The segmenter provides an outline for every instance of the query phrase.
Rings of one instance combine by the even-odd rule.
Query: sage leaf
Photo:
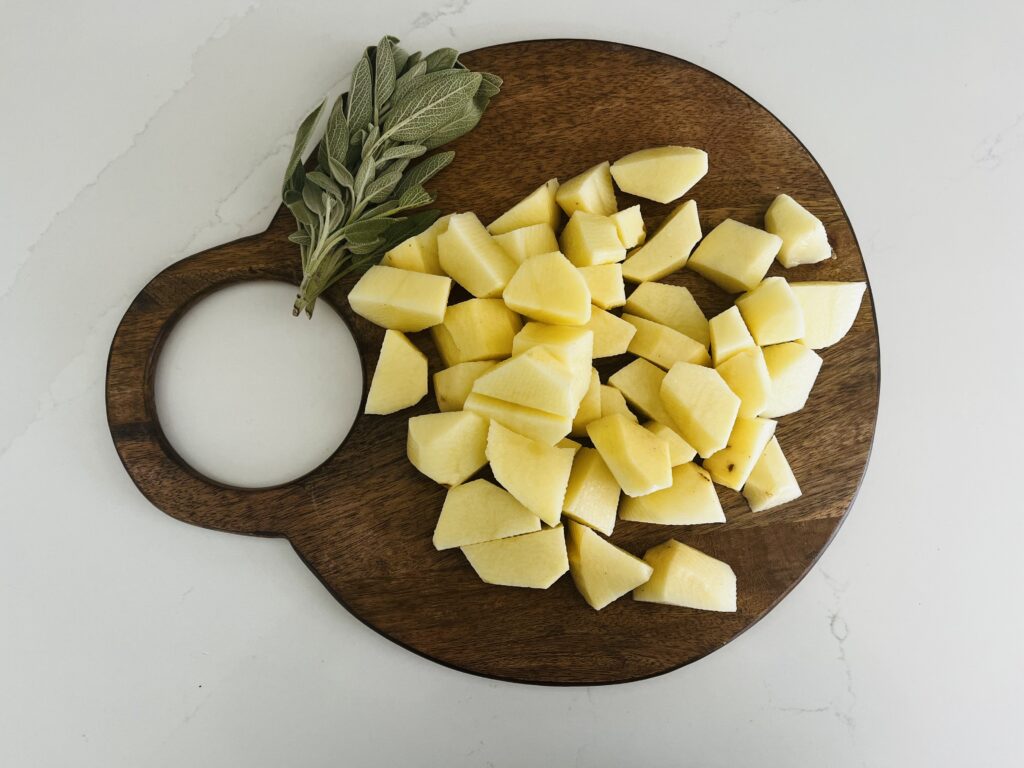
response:
[[[393,50],[393,55],[396,74],[401,74],[405,69],[409,57],[409,53],[399,46],[397,44],[397,38]]]
[[[352,242],[368,242],[381,235],[391,226],[391,219],[377,219],[361,220],[346,226],[344,230],[344,234],[347,241]]]
[[[408,58],[405,63],[404,71],[409,71],[423,59],[421,52],[414,52],[408,56]]]
[[[301,231],[297,231],[292,233],[288,236],[288,240],[299,245],[309,245],[311,242],[311,238],[308,233]]]
[[[422,185],[450,164],[454,158],[455,154],[452,150],[433,154],[417,164],[404,174],[403,179],[396,188],[396,192],[400,195],[408,188],[418,185]]]
[[[306,178],[321,189],[330,194],[339,201],[343,199],[344,194],[340,186],[329,176],[320,171],[315,171],[308,173]]]
[[[328,122],[322,146],[326,147],[327,157],[338,162],[344,163],[349,144],[349,126],[343,110],[343,102],[339,97],[332,110]]]
[[[374,102],[374,108],[377,119],[394,90],[396,81],[396,65],[394,54],[393,45],[390,37],[384,37],[377,46],[375,59]]]
[[[350,191],[354,191],[354,179],[351,173],[345,165],[333,158],[329,158],[329,168],[331,175],[338,184]]]
[[[365,160],[370,153],[372,153],[376,146],[379,136],[379,128],[375,123],[369,130],[363,142],[361,157]]]
[[[397,101],[403,97],[410,89],[418,84],[418,79],[428,72],[426,62],[420,61],[415,64],[397,80],[392,98],[393,101]]]
[[[305,204],[308,209],[319,216],[324,214],[324,207],[321,201],[321,190],[316,187],[307,177],[307,181],[302,190],[302,197]]]
[[[289,181],[296,167],[300,165],[302,156],[318,121],[327,100],[320,103],[317,107],[304,118],[298,129],[290,158],[284,174],[285,186]]]
[[[388,199],[388,198],[401,179],[402,173],[391,170],[386,172],[375,178],[372,182],[367,185],[363,196],[370,202],[378,203]]]
[[[428,71],[433,72],[441,70],[451,69],[456,62],[458,57],[458,51],[451,48],[441,48],[429,54],[425,59]]]
[[[490,73],[481,73],[481,84],[478,93],[482,92],[489,99],[498,94],[503,83],[503,79]]]
[[[418,144],[406,144],[404,145],[398,145],[388,148],[381,153],[377,160],[378,164],[397,159],[406,158],[415,158],[424,154],[428,150],[425,146]]]
[[[402,209],[413,208],[433,202],[433,196],[421,185],[415,185],[403,191],[398,200],[399,207]]]
[[[422,76],[418,85],[397,102],[384,121],[384,135],[397,141],[416,142],[434,134],[437,130],[462,114],[479,87],[481,76],[477,73],[446,70]]]
[[[372,92],[372,73],[369,58],[365,53],[353,71],[348,100],[347,118],[350,129],[360,130],[369,123],[373,115]]]
[[[367,185],[375,179],[375,160],[371,157],[367,157],[360,166],[355,176],[353,194],[357,200],[363,198]]]

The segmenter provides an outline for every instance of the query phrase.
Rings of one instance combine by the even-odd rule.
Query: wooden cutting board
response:
[[[478,580],[458,550],[438,553],[430,537],[446,491],[412,469],[405,458],[406,420],[436,410],[432,394],[412,409],[388,417],[360,416],[338,450],[320,467],[298,480],[271,489],[251,490],[220,486],[184,464],[162,434],[153,399],[154,368],[163,342],[175,322],[196,300],[233,282],[266,279],[299,283],[298,250],[285,239],[294,226],[283,208],[264,233],[191,256],[160,272],[134,299],[112,340],[107,379],[108,421],[117,452],[140,491],[165,513],[192,524],[244,534],[287,537],[300,557],[349,611],[387,638],[421,655],[460,670],[512,681],[553,684],[603,684],[642,679],[689,664],[729,642],[767,613],[803,576],[835,535],[857,493],[870,452],[879,395],[879,346],[870,289],[849,336],[822,354],[825,363],[806,409],[781,419],[777,433],[804,492],[800,500],[767,512],[752,514],[739,494],[720,488],[727,524],[681,527],[618,522],[611,541],[637,554],[673,536],[731,564],[739,579],[739,612],[722,614],[620,600],[598,613],[584,604],[567,574],[547,592],[490,586]],[[693,190],[705,232],[728,216],[758,226],[776,193],[790,193],[823,220],[836,255],[829,262],[784,271],[791,280],[866,280],[865,267],[852,228],[829,180],[797,138],[767,110],[728,82],[690,63],[652,51],[603,42],[562,40],[513,43],[478,50],[462,57],[467,66],[500,74],[506,83],[478,128],[456,143],[456,162],[433,182],[442,211],[474,210],[487,222],[548,178],[567,178],[597,163],[650,145],[681,144],[707,149],[711,171]],[[350,281],[337,285],[326,297],[352,329],[362,357],[365,388],[371,377],[383,331],[350,312],[346,299]],[[708,317],[728,307],[732,299],[687,269],[666,279],[691,288]],[[620,195],[621,207],[640,202],[650,230],[670,208]],[[442,367],[427,334],[417,334],[413,340],[429,355],[432,372]]]

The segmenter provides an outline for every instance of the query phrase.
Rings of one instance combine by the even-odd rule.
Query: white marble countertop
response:
[[[1020,688],[1023,677],[1017,560],[1024,527],[1019,487],[1024,379],[1016,291],[1024,279],[1019,220],[1024,191],[1024,49],[1018,43],[1024,12],[1018,3],[833,2],[765,0],[736,3],[554,3],[549,0],[360,3],[217,0],[171,4],[8,0],[0,8],[0,221],[0,515],[0,766],[555,766],[1005,766],[1021,761]],[[297,121],[348,72],[361,47],[384,33],[398,34],[411,49],[451,45],[464,50],[501,41],[562,35],[610,39],[667,51],[712,69],[761,100],[803,140],[830,175],[858,232],[873,283],[884,354],[882,404],[872,463],[853,513],[819,564],[774,612],[731,645],[690,667],[647,682],[592,689],[550,689],[497,683],[439,667],[385,641],[339,607],[283,541],[244,538],[187,527],[159,513],[136,491],[111,448],[103,407],[104,366],[111,335],[130,298],[158,270],[197,249],[261,230],[277,204],[278,180]],[[257,444],[228,473],[267,460]],[[202,359],[182,353],[182,370]],[[199,427],[198,443],[217,436]]]

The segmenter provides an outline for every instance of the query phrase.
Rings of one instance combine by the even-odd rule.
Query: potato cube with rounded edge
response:
[[[531,256],[557,251],[559,247],[553,228],[545,223],[541,223],[509,231],[492,237],[506,253],[518,265]]]
[[[408,420],[407,454],[410,461],[419,471],[436,482],[445,485],[457,485],[464,482],[487,463],[485,452],[489,422],[476,414],[466,411],[419,415]]]
[[[575,450],[550,446],[519,434],[492,420],[489,428],[486,446],[486,456],[496,480],[523,505],[549,525],[556,525],[560,519]]]
[[[782,243],[780,237],[731,219],[726,219],[708,233],[689,259],[688,266],[726,291],[736,293],[751,290],[764,278]]]
[[[445,412],[462,410],[466,399],[470,393],[474,382],[482,375],[496,365],[496,361],[475,361],[457,364],[434,373],[433,380],[436,400],[440,411]]]
[[[844,337],[851,328],[859,310],[866,287],[865,282],[841,282],[811,281],[790,283],[790,285],[803,311],[805,329],[803,338],[798,340],[812,349],[821,349],[836,343]]]
[[[670,452],[670,463],[675,467],[692,461],[696,456],[696,450],[685,441],[674,429],[659,422],[652,420],[642,424],[645,428],[668,443]]]
[[[622,394],[619,390],[612,386],[601,384],[600,390],[601,418],[615,413],[623,416],[634,422],[638,422],[637,416],[631,411]]]
[[[561,526],[462,547],[462,551],[479,577],[486,583],[503,586],[546,589],[569,570],[564,532]]]
[[[662,403],[661,396],[661,388],[666,372],[645,359],[636,359],[620,369],[608,379],[609,383],[625,397],[626,401],[644,415],[671,428],[675,428],[674,422]]]
[[[548,445],[554,446],[570,433],[572,421],[568,418],[524,407],[471,392],[466,399],[464,409],[496,422],[517,433]]]
[[[639,204],[622,210],[610,215],[609,218],[615,223],[620,241],[624,248],[628,249],[643,244],[646,238],[646,229]]]
[[[348,300],[353,311],[373,323],[384,328],[406,332],[420,331],[442,322],[444,318],[452,281],[447,277],[375,265],[363,275],[349,293]]]
[[[685,266],[690,255],[701,236],[701,228],[695,201],[689,200],[679,206],[669,215],[651,238],[641,246],[630,253],[623,265],[624,279],[637,283],[657,280],[670,274]]]
[[[762,350],[756,346],[733,355],[715,368],[741,401],[739,416],[744,417],[759,416],[767,405],[771,389],[771,380]]]
[[[704,460],[703,466],[715,482],[733,490],[740,490],[747,481],[749,475],[768,442],[774,434],[776,422],[768,419],[737,417],[726,447]]]
[[[460,363],[504,358],[511,354],[513,337],[521,328],[520,318],[499,299],[471,299],[448,307],[441,324],[434,326],[431,330],[432,337],[446,365],[450,367]]]
[[[712,361],[716,367],[738,353],[756,347],[756,343],[746,326],[739,310],[735,305],[709,320],[709,331]]]
[[[600,610],[615,600],[647,581],[653,572],[653,568],[642,560],[605,540],[591,529],[569,520],[568,527],[568,557],[571,575],[578,590],[588,604],[596,610]]]
[[[571,217],[562,232],[560,240],[564,253],[573,265],[581,267],[620,262],[626,258],[626,251],[620,241],[615,223],[608,217],[577,210]]]
[[[623,314],[622,319],[634,326],[637,330],[628,347],[629,352],[654,363],[666,369],[670,368],[675,362],[683,361],[703,365],[710,364],[711,359],[705,346],[669,327],[634,315]]]
[[[597,370],[592,368],[587,391],[581,400],[576,414],[573,419],[571,435],[581,437],[586,436],[586,426],[591,422],[601,417],[601,383]]]
[[[472,388],[473,393],[571,419],[575,415],[579,400],[573,394],[573,372],[545,346],[537,346],[500,363],[477,379]]]
[[[507,491],[484,479],[478,479],[465,484],[454,486],[448,490],[433,536],[433,544],[438,551],[527,533],[541,529],[541,520],[512,497]]]
[[[606,161],[591,168],[561,184],[556,193],[556,202],[568,216],[580,210],[604,216],[609,216],[617,211],[617,203],[609,169],[611,165]]]
[[[735,574],[729,565],[682,543],[670,539],[664,543],[648,550],[643,559],[655,569],[649,581],[634,590],[632,597],[636,600],[712,611],[735,612],[737,591]]]
[[[668,326],[708,347],[710,342],[709,327],[707,319],[687,288],[658,282],[644,282],[639,284],[626,301],[625,312]]]
[[[736,305],[757,345],[764,346],[796,340],[804,336],[805,329],[803,310],[788,282],[783,277],[768,277],[752,290],[736,299]]]
[[[531,257],[521,264],[509,281],[502,294],[504,301],[509,308],[530,318],[547,324],[576,326],[586,324],[591,318],[591,299],[588,287],[582,276],[560,252],[554,252]]]
[[[778,257],[779,262],[786,268],[821,262],[831,257],[831,250],[825,229],[821,221],[814,216],[788,195],[780,194],[775,198],[765,215],[765,229],[781,238],[782,242]]]
[[[590,291],[592,304],[602,309],[606,310],[623,306],[626,302],[624,281],[622,275],[622,269],[620,264],[603,264],[578,268]]]
[[[460,213],[450,217],[447,230],[437,238],[440,267],[456,282],[477,298],[491,298],[499,296],[516,270],[516,263],[494,240],[474,213]]]
[[[707,458],[725,447],[737,416],[740,403],[739,397],[734,394],[722,378],[714,369],[688,363],[676,363],[663,380],[661,390],[662,401],[682,437],[696,449],[701,458]]]
[[[446,231],[451,214],[438,218],[428,229],[397,245],[385,253],[380,262],[381,265],[425,273],[440,275],[446,275],[441,268],[438,255],[437,240],[438,236]]]
[[[620,487],[597,450],[592,448],[581,448],[575,456],[563,505],[563,514],[567,517],[597,530],[606,535],[611,535],[614,527],[620,495]]]
[[[589,322],[582,327],[592,330],[594,335],[593,350],[593,358],[598,358],[619,355],[627,352],[630,341],[636,332],[636,328],[616,315],[594,306]]]
[[[385,334],[377,364],[370,385],[364,410],[368,414],[389,414],[418,403],[427,393],[427,383],[428,365],[426,356],[400,332],[388,329]]]
[[[620,512],[620,519],[637,522],[670,525],[689,525],[727,522],[718,496],[708,472],[692,462],[687,462],[674,467],[672,471],[672,486],[647,495],[624,499]]]
[[[610,172],[616,184],[622,191],[661,203],[668,203],[681,197],[708,173],[708,154],[702,150],[690,147],[674,146],[664,146],[641,150],[624,156],[611,165]]]
[[[555,198],[559,185],[557,178],[546,182],[491,223],[486,229],[494,236],[536,224],[547,224],[552,230],[558,227],[561,213]]]
[[[753,512],[760,512],[784,504],[801,496],[801,491],[794,475],[783,453],[776,437],[772,437],[750,474],[742,492]]]
[[[672,482],[672,471],[668,444],[663,440],[621,414],[611,414],[588,425],[588,435],[626,496],[641,496],[670,486]]]
[[[812,350],[796,342],[787,343],[766,347],[763,351],[771,382],[771,389],[767,404],[761,413],[763,417],[775,418],[799,411],[806,403],[822,364],[822,358]]]

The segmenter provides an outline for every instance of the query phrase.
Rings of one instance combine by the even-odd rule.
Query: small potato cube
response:
[[[705,346],[669,327],[634,315],[623,314],[622,319],[634,326],[637,330],[630,342],[628,351],[667,369],[677,362],[682,361],[703,365],[709,364],[711,359]]]
[[[445,275],[440,265],[438,253],[437,240],[438,236],[446,231],[450,215],[440,218],[424,231],[419,234],[409,238],[385,253],[380,262],[381,265],[436,275]]]
[[[622,191],[661,203],[668,203],[681,197],[708,173],[708,157],[706,152],[691,147],[665,146],[641,150],[622,157],[611,166],[610,171],[615,183]]]
[[[512,351],[512,339],[522,326],[518,316],[507,307],[501,299],[471,299],[448,307],[441,324],[432,328],[432,336],[446,365],[451,366],[464,362],[499,359],[509,356]]]
[[[627,252],[620,242],[615,223],[608,217],[581,211],[573,214],[561,234],[561,244],[567,258],[577,267],[591,266],[601,264],[622,262]]]
[[[608,216],[616,212],[618,208],[608,162],[603,162],[561,184],[556,193],[556,201],[568,217],[577,211],[583,211],[604,216]]]
[[[703,468],[708,471],[715,482],[733,490],[740,490],[747,481],[749,475],[768,442],[774,434],[776,423],[770,419],[737,417],[726,447],[703,461]]]
[[[479,415],[484,418],[498,423],[522,435],[551,446],[555,445],[569,434],[572,422],[568,418],[524,407],[471,392],[465,402],[465,410]]]
[[[758,346],[737,353],[715,368],[741,401],[739,416],[748,418],[760,415],[767,405],[771,389],[771,380],[762,350]]]
[[[473,386],[472,392],[488,397],[571,419],[575,414],[579,400],[573,396],[573,371],[545,347],[538,346],[500,363],[477,379]]]
[[[655,569],[649,581],[634,590],[633,595],[635,600],[713,611],[735,612],[737,608],[736,576],[731,567],[727,564],[675,540],[669,540],[663,544],[648,550],[643,559]]]
[[[767,231],[778,236],[783,240],[778,255],[778,261],[786,268],[821,262],[831,257],[831,249],[824,226],[819,220],[788,195],[782,194],[775,198],[765,215],[765,227]]]
[[[574,448],[550,446],[519,434],[492,420],[489,428],[486,446],[486,456],[496,480],[515,498],[544,522],[551,526],[557,525],[560,519],[575,452]]]
[[[517,265],[522,264],[529,257],[558,250],[559,246],[553,229],[546,222],[517,229],[492,237],[506,253]]]
[[[408,426],[407,454],[410,461],[420,472],[440,484],[452,486],[463,483],[487,463],[485,451],[487,441],[488,421],[476,414],[465,411],[421,415],[409,419]]]
[[[490,298],[499,296],[516,270],[516,264],[486,230],[474,213],[463,213],[450,216],[447,230],[438,237],[439,262],[442,269],[476,298]]]
[[[502,295],[507,307],[536,321],[556,325],[582,325],[588,322],[591,316],[591,296],[585,280],[567,259],[559,251],[531,257],[520,265],[510,280]]]
[[[563,506],[563,512],[566,517],[595,529],[606,535],[611,535],[614,527],[620,495],[619,485],[596,449],[590,448],[581,448],[575,456]]]
[[[540,530],[541,520],[512,497],[507,491],[486,480],[478,479],[465,484],[454,486],[448,490],[433,536],[433,544],[438,551],[519,535]]]
[[[692,461],[696,456],[696,452],[674,429],[659,422],[651,420],[643,425],[648,430],[668,443],[670,451],[670,463],[675,467]]]
[[[661,396],[666,409],[683,438],[696,449],[701,458],[707,458],[725,447],[737,416],[740,402],[716,370],[702,366],[681,362],[674,365],[662,381]]]
[[[602,309],[593,307],[590,321],[583,326],[594,333],[593,352],[593,358],[609,357],[626,353],[630,342],[636,331],[635,327],[621,318]]]
[[[569,521],[568,556],[571,575],[579,591],[589,605],[596,610],[600,610],[615,600],[647,581],[653,572],[653,568],[642,560],[603,539],[591,529]]]
[[[640,205],[635,205],[608,216],[616,225],[619,238],[624,248],[632,248],[644,243],[646,236],[646,228],[641,213]]]
[[[349,293],[348,300],[354,312],[381,327],[406,332],[420,331],[443,322],[452,281],[446,277],[377,265],[370,268],[359,280]]]
[[[571,389],[575,410],[590,386],[593,354],[593,332],[582,327],[551,325],[531,321],[513,338],[512,353],[518,355],[539,346],[543,346],[569,368],[573,375]]]
[[[670,486],[672,482],[672,470],[670,462],[668,444],[633,421],[620,414],[612,414],[588,425],[588,435],[626,496],[641,496]]]
[[[680,205],[669,215],[651,238],[644,244],[630,253],[623,266],[623,275],[626,280],[637,283],[657,280],[679,270],[686,264],[691,252],[701,237],[701,231],[696,202],[691,200]]]
[[[801,491],[794,475],[783,453],[776,437],[772,437],[752,470],[742,491],[752,511],[759,512],[784,504],[801,496]]]
[[[782,241],[778,236],[727,218],[709,233],[692,254],[688,266],[726,291],[736,293],[751,290],[761,282],[779,251]]]
[[[805,329],[801,342],[812,349],[821,349],[836,343],[843,338],[852,326],[859,310],[866,287],[864,282],[823,282],[799,282],[790,284],[803,312]]]
[[[708,347],[710,340],[708,320],[686,287],[656,282],[644,282],[639,284],[627,300],[625,307],[626,312],[670,327]]]
[[[805,333],[804,314],[797,297],[787,281],[781,277],[768,277],[751,291],[737,298],[736,304],[755,342],[761,347],[800,339]]]
[[[368,393],[364,413],[381,415],[389,414],[418,403],[427,393],[428,362],[426,356],[399,331],[386,330],[381,350]]]
[[[456,364],[435,373],[433,379],[436,400],[440,411],[445,412],[462,410],[466,399],[471,392],[473,384],[478,378],[496,365],[495,361],[475,361]]]
[[[462,547],[462,552],[479,577],[486,583],[504,586],[545,589],[549,587],[569,570],[564,530],[559,526],[517,536]]]
[[[771,388],[768,402],[761,415],[765,417],[776,418],[798,411],[804,407],[815,382],[822,363],[822,358],[812,350],[796,342],[789,342],[764,348],[764,356],[771,380]]]
[[[492,235],[498,235],[537,224],[545,224],[553,230],[558,226],[561,213],[555,199],[559,186],[558,179],[551,179],[515,205],[486,227]]]
[[[592,304],[604,310],[620,307],[626,303],[624,283],[621,264],[603,264],[578,268],[590,291]]]
[[[643,496],[623,500],[620,515],[622,520],[665,525],[689,525],[727,522],[716,491],[709,473],[691,461],[674,467],[672,472],[673,481],[671,487]]]
[[[713,363],[716,367],[740,352],[753,348],[757,346],[744,321],[738,308],[734,306],[711,319],[709,323],[709,333],[711,345],[711,351]]]

